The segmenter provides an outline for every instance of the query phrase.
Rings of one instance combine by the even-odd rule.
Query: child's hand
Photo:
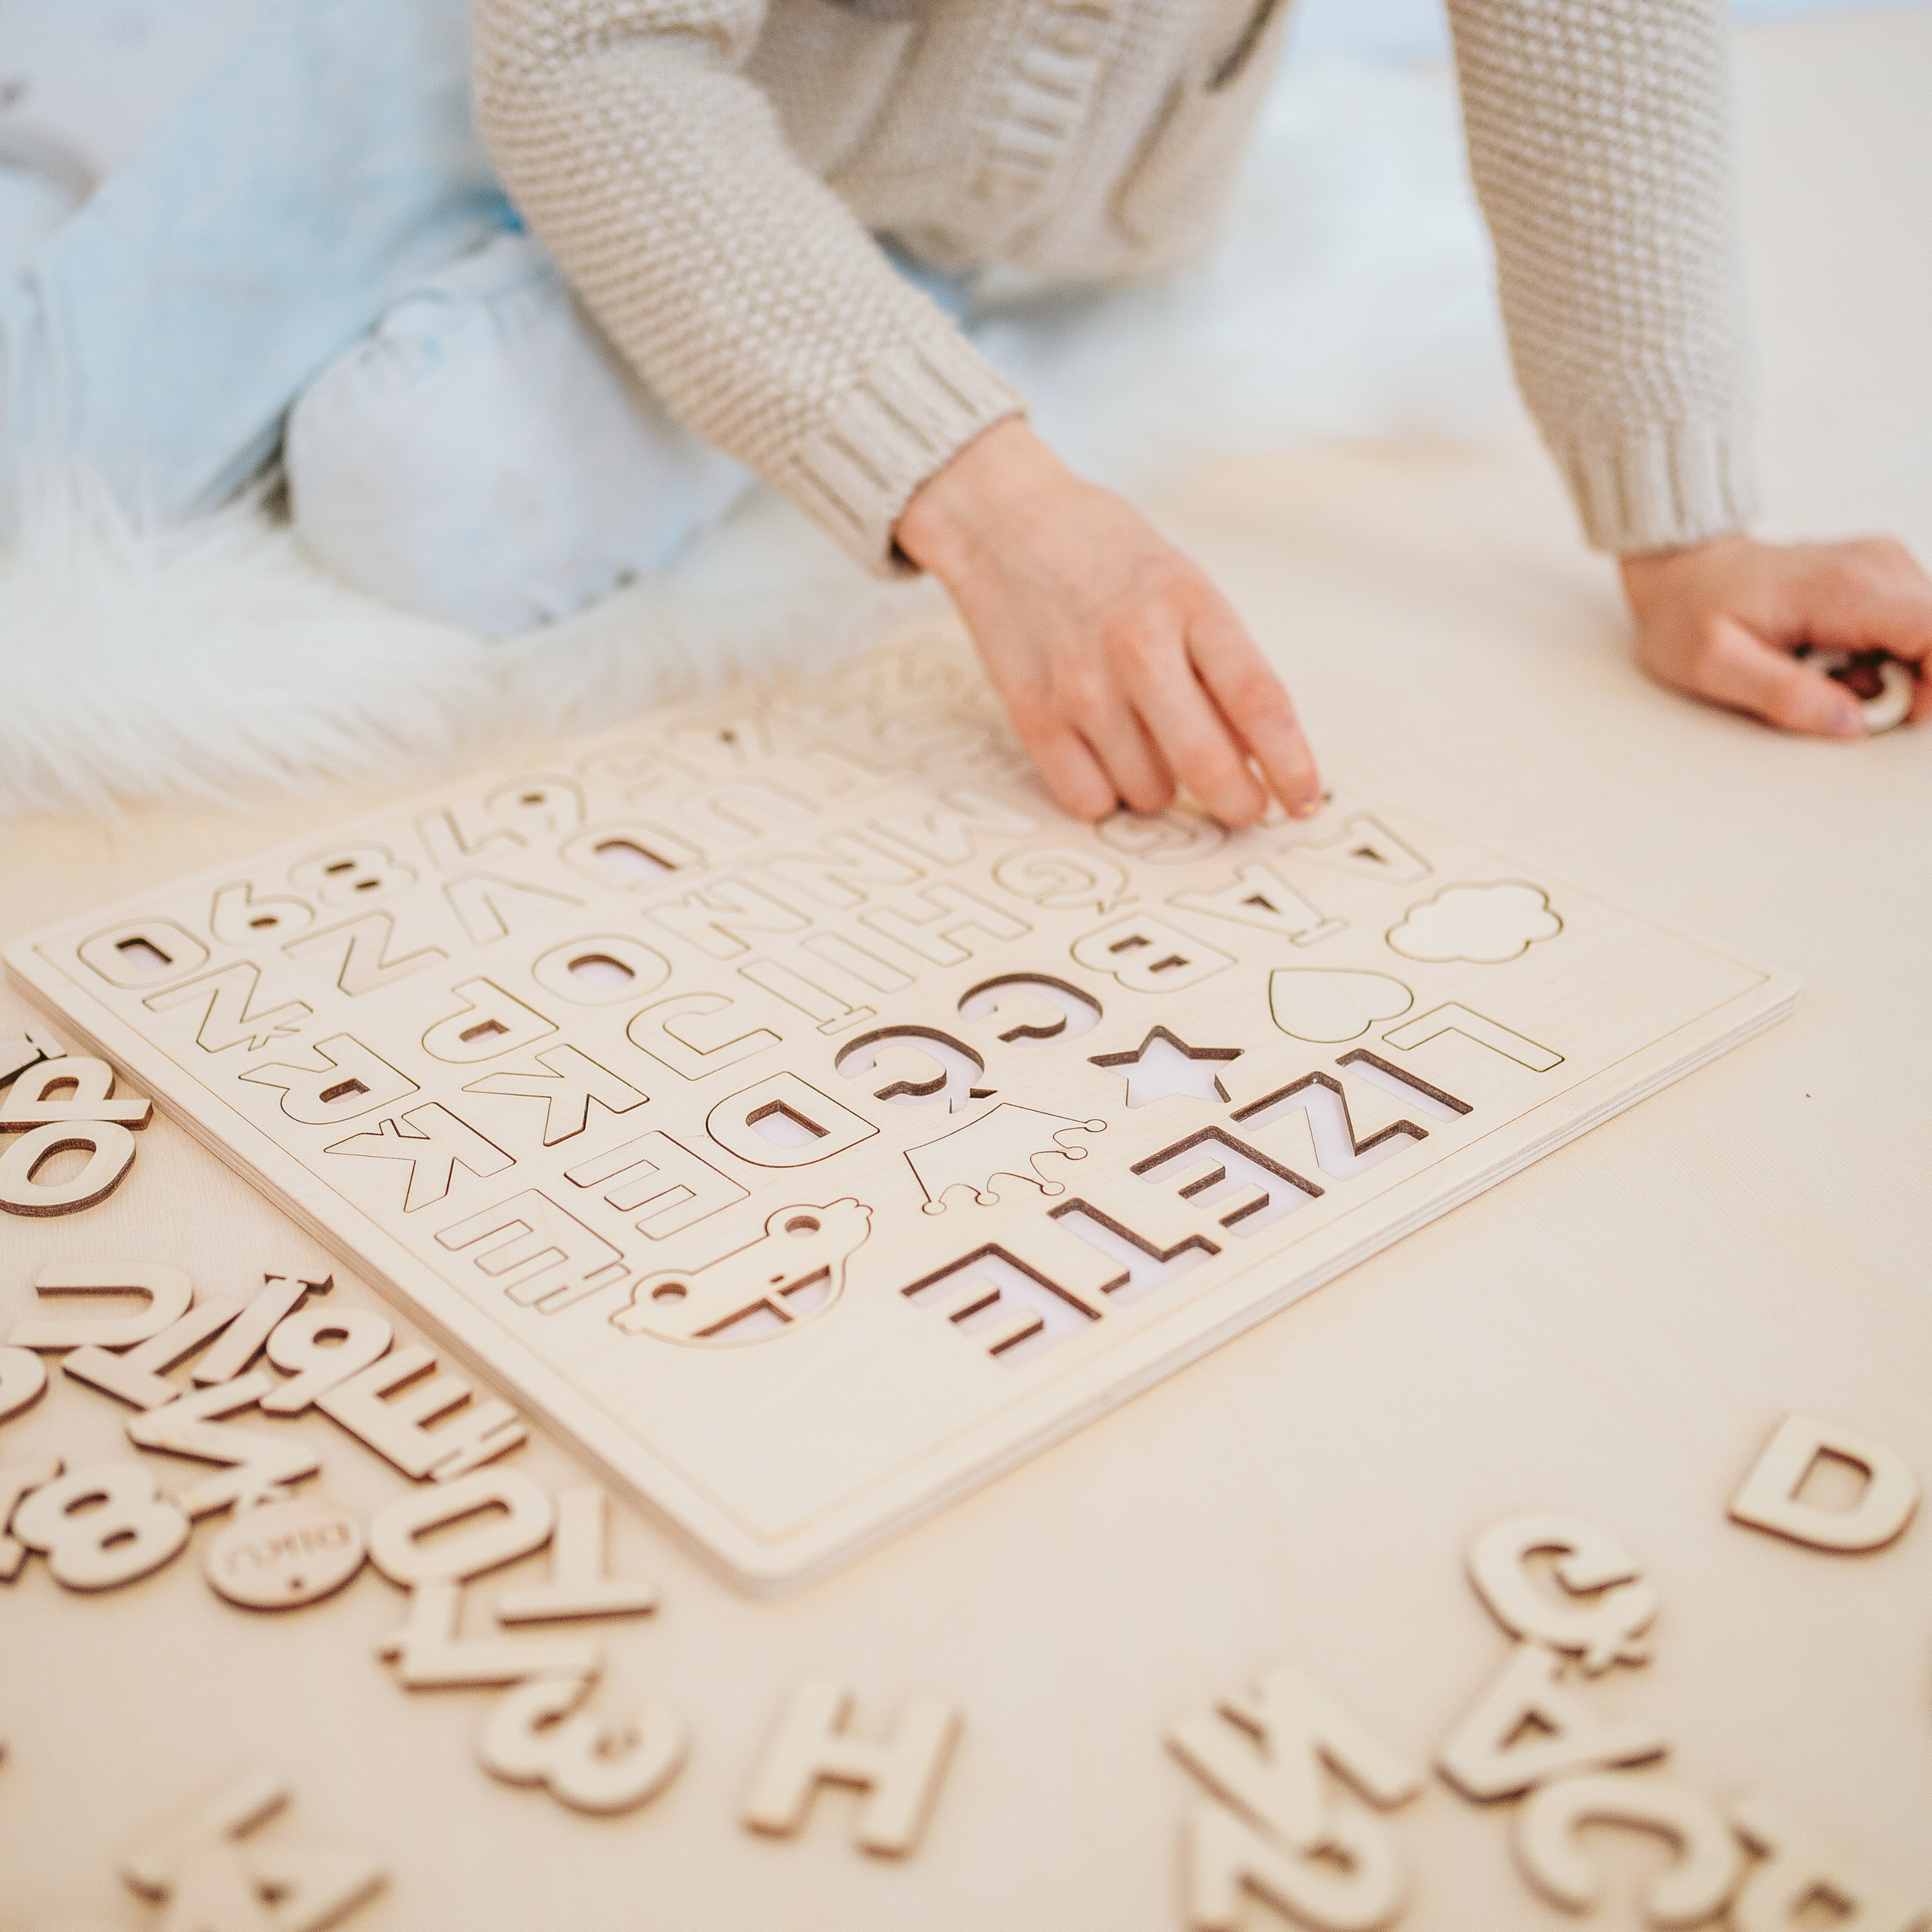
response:
[[[1866,730],[1858,704],[1844,687],[1805,668],[1790,654],[1803,644],[1832,651],[1883,650],[1920,668],[1910,721],[1916,723],[1932,712],[1932,678],[1925,674],[1932,646],[1932,582],[1904,546],[1887,538],[1826,544],[1775,546],[1732,535],[1685,551],[1623,560],[1624,586],[1636,621],[1638,662],[1660,682],[1754,715],[1787,731],[1860,738]]]
[[[1160,536],[1133,506],[1070,473],[1023,422],[1013,418],[982,434],[914,494],[896,526],[900,548],[944,583],[970,631],[1018,734],[1060,804],[1078,818],[1097,819],[1122,801],[1138,813],[1162,810],[1182,784],[1220,821],[1238,827],[1258,820],[1268,801],[1250,760],[1291,814],[1310,817],[1320,807],[1320,779],[1287,694],[1232,609],[1196,566]]]

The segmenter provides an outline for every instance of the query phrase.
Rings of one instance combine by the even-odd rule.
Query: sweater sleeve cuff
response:
[[[973,439],[999,421],[1025,412],[1025,398],[984,361],[949,322],[873,359],[816,428],[796,446],[772,480],[872,572],[883,577],[910,574],[913,568],[894,548],[893,530],[914,490]]]
[[[1740,422],[1724,428],[1692,424],[1670,425],[1618,440],[1577,437],[1556,446],[1553,452],[1570,489],[1589,543],[1600,550],[1624,555],[1684,548],[1738,530],[1754,518],[1758,506],[1750,424]]]

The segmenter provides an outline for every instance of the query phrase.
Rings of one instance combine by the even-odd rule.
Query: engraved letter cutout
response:
[[[398,1129],[394,1119],[385,1119],[375,1134],[362,1133],[332,1144],[325,1150],[334,1155],[406,1160],[410,1163],[404,1203],[404,1212],[412,1212],[445,1198],[449,1194],[458,1166],[479,1178],[497,1173],[514,1164],[509,1156],[440,1104],[434,1103],[408,1110],[402,1116],[409,1130]]]
[[[1091,970],[1109,974],[1131,991],[1167,993],[1186,989],[1234,963],[1233,957],[1150,914],[1134,914],[1082,938],[1071,948],[1075,961]]]
[[[878,1131],[872,1124],[788,1072],[776,1075],[719,1102],[706,1116],[706,1129],[722,1147],[752,1165],[764,1167],[794,1167],[815,1163],[845,1151]]]
[[[653,1130],[566,1170],[565,1178],[579,1187],[600,1186],[604,1200],[621,1213],[646,1210],[634,1226],[649,1238],[660,1240],[748,1196],[748,1191],[664,1132]]]

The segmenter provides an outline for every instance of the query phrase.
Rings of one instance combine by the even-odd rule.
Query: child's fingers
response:
[[[1881,650],[1918,670],[1908,722],[1917,723],[1932,716],[1932,582],[1906,547],[1890,538],[1870,538],[1832,548],[1824,569],[1805,580],[1802,596],[1786,622],[1793,637],[1828,650],[1851,651]]]
[[[1192,661],[1222,712],[1232,722],[1259,764],[1270,788],[1285,808],[1296,816],[1312,816],[1321,804],[1321,782],[1317,766],[1286,688],[1238,620],[1210,616],[1196,623],[1190,638]]]
[[[1890,539],[1868,539],[1838,547],[1831,554],[1828,573],[1821,583],[1815,576],[1806,582],[1796,620],[1808,640],[1824,648],[1847,650],[1882,650],[1904,661],[1923,664],[1932,654],[1932,584],[1909,551]]]
[[[1828,622],[1815,625],[1814,640],[1829,648],[1858,650],[1882,650],[1918,671],[1908,722],[1918,723],[1932,714],[1932,586],[1908,552],[1884,539],[1858,547],[1868,555],[1868,566],[1882,572],[1882,582],[1862,581],[1834,603]]]
[[[1840,686],[1764,642],[1750,630],[1729,617],[1712,619],[1708,644],[1694,663],[1690,687],[1700,694],[1758,716],[1783,730],[1799,734],[1862,738],[1866,732],[1863,714],[1856,700]]]
[[[1076,733],[1064,725],[1055,725],[1025,738],[1026,747],[1057,801],[1070,815],[1090,823],[1108,815],[1119,802],[1115,785],[1090,748]]]
[[[1235,828],[1253,824],[1267,808],[1267,798],[1249,767],[1245,747],[1236,739],[1196,676],[1192,662],[1178,637],[1163,648],[1127,653],[1121,665],[1128,696],[1169,769],[1217,820]]]
[[[1161,754],[1119,687],[1102,673],[1062,698],[1062,710],[1070,729],[1077,734],[1106,775],[1118,800],[1136,813],[1150,814],[1162,810],[1173,799],[1175,783]]]

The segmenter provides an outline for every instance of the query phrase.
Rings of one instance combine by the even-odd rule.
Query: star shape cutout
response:
[[[1091,1064],[1119,1071],[1127,1083],[1126,1105],[1132,1108],[1168,1096],[1226,1101],[1228,1096],[1215,1071],[1216,1064],[1233,1060],[1244,1050],[1238,1048],[1196,1048],[1189,1046],[1163,1026],[1151,1028],[1138,1048],[1133,1051],[1090,1057]]]

